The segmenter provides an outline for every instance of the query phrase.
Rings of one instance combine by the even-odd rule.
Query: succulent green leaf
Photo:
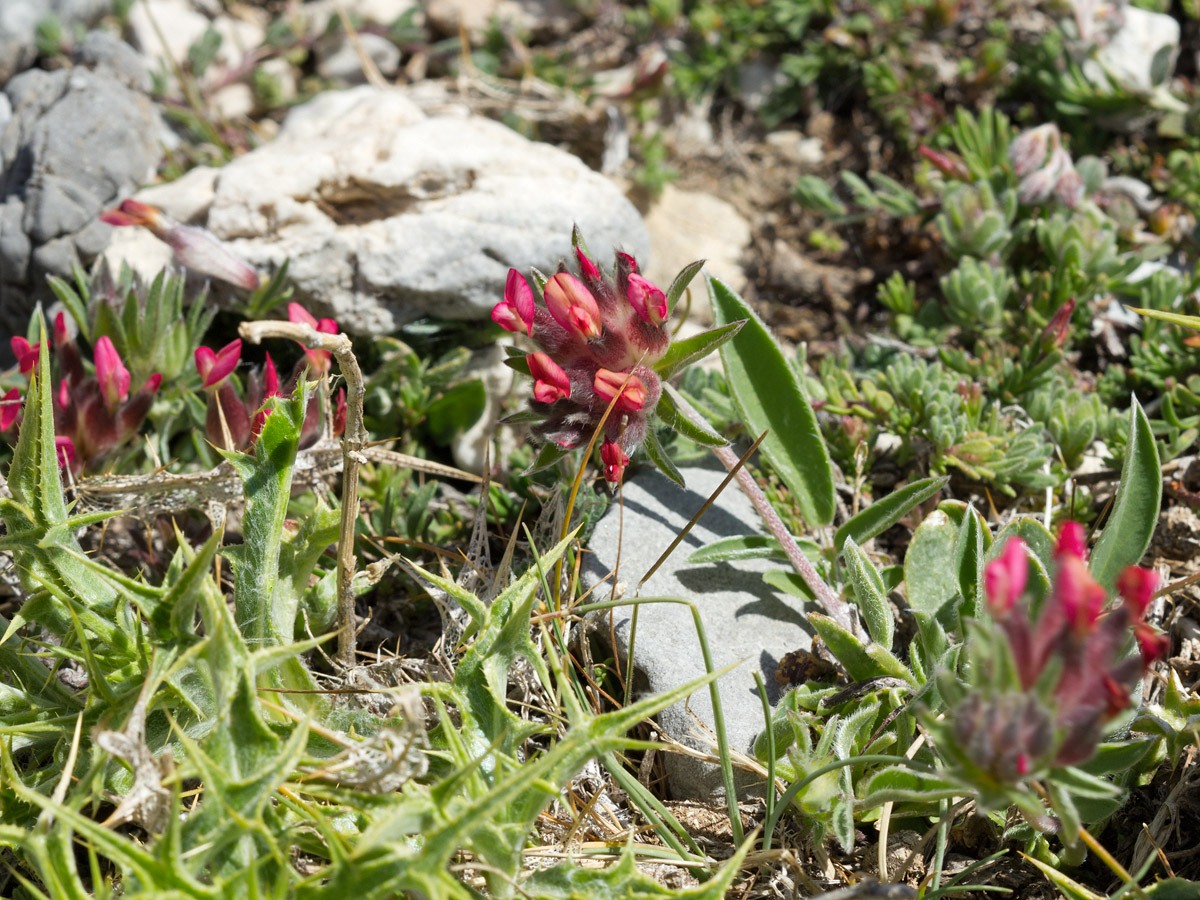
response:
[[[863,681],[872,678],[888,676],[900,678],[915,684],[915,680],[910,671],[889,651],[877,644],[867,647],[856,637],[833,620],[819,613],[810,613],[807,619],[852,680]]]
[[[872,640],[886,649],[891,649],[894,631],[894,619],[879,571],[852,537],[848,538],[843,551],[843,556],[858,606]]]
[[[876,501],[845,522],[835,533],[834,545],[839,553],[849,538],[861,544],[883,532],[895,524],[914,507],[934,496],[949,482],[949,475],[918,480]]]
[[[1159,456],[1149,421],[1136,398],[1132,396],[1125,459],[1119,484],[1109,517],[1091,555],[1090,571],[1100,584],[1111,591],[1119,574],[1126,566],[1138,563],[1148,548],[1158,520],[1162,489],[1162,478]]]
[[[794,495],[805,521],[812,527],[827,525],[832,521],[835,511],[833,464],[802,382],[790,365],[764,324],[744,300],[717,279],[709,279],[715,321],[723,326],[739,319],[748,320],[736,336],[720,349],[731,391],[749,429],[753,434],[768,433],[761,446],[764,455]]]

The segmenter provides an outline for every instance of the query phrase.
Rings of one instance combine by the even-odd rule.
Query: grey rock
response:
[[[694,602],[702,619],[715,668],[742,662],[718,681],[727,736],[732,750],[750,754],[754,739],[765,727],[753,675],[760,672],[772,703],[777,702],[783,690],[774,680],[775,665],[788,652],[810,646],[811,634],[798,601],[774,590],[761,580],[764,572],[782,565],[763,560],[697,565],[686,562],[692,552],[720,538],[760,532],[759,520],[749,500],[732,482],[661,568],[640,588],[641,597],[678,597]],[[620,580],[632,588],[726,476],[723,468],[689,467],[682,470],[688,487],[684,491],[656,471],[638,470],[624,483],[624,515],[615,504],[602,518],[590,540],[584,579],[585,589],[598,586],[598,599],[607,599],[611,582],[600,583],[614,567],[620,546]],[[668,691],[704,674],[705,669],[691,609],[679,604],[642,604],[638,616],[633,665],[639,697]],[[713,742],[704,738],[697,718],[711,736],[714,722],[708,687],[700,689],[686,702],[670,707],[658,716],[663,733],[697,749],[712,750]],[[664,756],[671,794],[677,799],[712,800],[724,794],[718,766],[674,753]],[[611,633],[615,636],[617,655],[627,667],[633,607],[619,607],[612,612]],[[608,613],[593,634],[605,641],[611,632]],[[749,775],[739,780],[739,793],[752,793],[756,780]]]
[[[95,71],[80,66],[71,71],[27,71],[10,80],[5,91],[14,113],[0,138],[0,255],[4,280],[16,286],[0,311],[0,328],[23,333],[27,315],[38,296],[47,297],[45,274],[67,276],[73,264],[90,262],[103,247],[112,228],[97,221],[100,212],[153,176],[161,155],[159,139],[164,127],[152,101],[114,76],[107,60],[129,76],[132,51],[106,37],[90,39],[80,55],[96,62]]]
[[[92,69],[103,69],[129,88],[142,93],[149,93],[152,88],[152,81],[146,61],[135,49],[115,35],[103,30],[93,30],[86,35],[77,52],[76,59],[79,64]]]
[[[36,58],[35,41],[38,23],[54,15],[68,33],[74,25],[90,26],[112,9],[112,0],[1,0],[0,5],[0,88],[12,77],[27,68]]]
[[[81,262],[73,240],[69,235],[51,240],[36,247],[33,252],[32,259],[35,266],[46,272],[62,274],[69,273],[74,266]]]
[[[188,187],[189,208],[208,211],[202,223],[259,271],[271,270],[289,257],[298,300],[357,334],[378,334],[421,316],[485,321],[503,293],[508,267],[551,269],[570,254],[571,224],[579,223],[594,253],[605,258],[617,246],[648,262],[648,235],[637,211],[614,184],[566,152],[527,140],[499,123],[459,111],[427,116],[403,89],[359,88],[324,94],[290,114],[274,141],[238,158],[215,173],[210,205],[194,197],[195,184]],[[171,184],[156,189],[154,202],[171,212]],[[115,269],[131,259],[106,256]]]
[[[12,196],[7,198],[0,208],[0,282],[17,283],[25,280],[32,250],[32,245],[22,226],[24,205],[18,197]]]

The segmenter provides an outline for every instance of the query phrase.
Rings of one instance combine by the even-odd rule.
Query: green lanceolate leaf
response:
[[[1097,581],[1111,591],[1118,575],[1126,566],[1135,564],[1141,559],[1149,545],[1157,522],[1161,499],[1162,481],[1160,462],[1151,426],[1137,399],[1132,397],[1126,453],[1120,482],[1112,508],[1101,535],[1092,553],[1090,571]]]
[[[968,507],[964,515],[955,546],[955,559],[960,593],[963,598],[962,615],[976,619],[982,614],[984,599],[984,560],[987,544],[985,538],[987,530],[980,517],[973,507]]]
[[[656,413],[663,423],[684,437],[703,446],[721,447],[728,446],[728,440],[712,428],[671,385],[663,382],[663,391],[655,408]]]
[[[682,475],[662,446],[653,428],[647,430],[645,439],[642,446],[647,456],[655,466],[680,487],[686,486]]]
[[[788,557],[777,539],[767,535],[746,535],[719,539],[694,552],[687,560],[691,563],[707,563],[760,558],[787,561]],[[816,562],[821,556],[820,548],[814,541],[804,538],[794,538],[801,551],[812,561]]]
[[[915,680],[911,673],[891,652],[878,645],[867,647],[855,636],[828,617],[818,613],[809,613],[808,618],[810,623],[852,680],[859,681],[886,676],[901,678],[915,685]]]
[[[955,563],[955,548],[958,529],[945,513],[939,509],[927,516],[915,531],[904,559],[905,581],[909,606],[915,611],[936,614],[958,591]]]
[[[853,539],[848,537],[843,552],[843,557],[860,611],[872,640],[889,650],[893,646],[894,620],[881,577],[876,567]]]
[[[666,298],[669,312],[674,310],[677,302],[695,276],[704,266],[706,260],[701,259],[693,262],[684,267],[675,277],[666,292]]]
[[[742,321],[732,321],[728,324],[670,344],[664,356],[655,364],[654,369],[661,379],[666,380],[693,363],[703,358],[737,334],[746,322]]]
[[[835,532],[834,546],[840,553],[848,538],[861,544],[883,532],[895,524],[914,507],[934,496],[950,481],[949,476],[925,478],[912,483],[878,500],[848,520]]]
[[[1153,318],[1192,329],[1200,330],[1200,317],[1180,314],[1171,312],[1126,306],[1129,310],[1143,316]]]
[[[761,446],[763,453],[794,495],[803,517],[810,526],[828,525],[835,513],[833,466],[815,416],[802,384],[762,321],[739,296],[717,279],[709,279],[715,321],[722,326],[739,319],[748,320],[736,336],[720,349],[731,391],[751,433],[769,432]]]

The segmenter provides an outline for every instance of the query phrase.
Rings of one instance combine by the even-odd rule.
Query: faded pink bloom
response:
[[[1040,168],[1045,164],[1048,150],[1052,147],[1057,147],[1060,139],[1057,126],[1052,123],[1049,123],[1024,131],[1010,144],[1008,155],[1016,175],[1022,178]]]
[[[493,308],[491,315],[492,320],[506,330],[513,332],[524,332],[528,335],[532,335],[535,313],[535,301],[533,293],[526,280],[515,268],[510,268],[507,278],[504,300]]]
[[[116,208],[102,213],[99,220],[115,226],[144,226],[172,248],[177,259],[184,266],[197,272],[214,277],[247,290],[256,290],[260,283],[259,276],[250,265],[227,248],[219,239],[206,229],[181,224],[157,208],[128,198]]]
[[[618,444],[606,439],[601,448],[600,455],[604,470],[604,476],[607,481],[614,484],[618,483],[622,480],[623,474],[630,461],[629,456],[625,454]]]
[[[1158,587],[1158,575],[1154,571],[1131,565],[1126,567],[1117,578],[1116,587],[1119,593],[1130,608],[1131,614],[1140,619],[1145,613]]]
[[[1060,176],[1054,187],[1054,193],[1062,204],[1070,209],[1075,209],[1084,198],[1085,186],[1082,178],[1073,166]]]
[[[121,403],[128,399],[131,375],[124,365],[109,336],[102,336],[96,343],[94,350],[94,359],[97,379],[99,383],[106,407],[111,415]]]
[[[551,315],[562,327],[573,334],[588,339],[598,338],[602,332],[602,319],[594,296],[578,278],[564,272],[556,275],[547,282],[544,292],[544,300]]]
[[[25,337],[15,336],[10,339],[11,349],[17,359],[21,374],[29,374],[37,364],[42,343],[31,344]]]
[[[985,569],[985,589],[989,607],[995,618],[1004,618],[1024,593],[1028,571],[1028,560],[1025,542],[1021,538],[1013,537],[1008,540],[1000,556],[988,563]]]
[[[610,403],[617,398],[615,409],[632,412],[640,411],[645,407],[648,397],[648,391],[643,381],[636,375],[599,368],[596,373],[593,386],[596,395],[606,403]]]
[[[1078,522],[1068,521],[1062,527],[1060,531],[1054,554],[1056,559],[1065,556],[1072,556],[1084,560],[1086,553],[1086,534],[1082,525]]]
[[[194,354],[194,359],[197,370],[203,381],[203,387],[207,389],[217,385],[236,369],[240,361],[241,345],[241,339],[235,339],[218,351],[202,346],[197,348]]]
[[[5,393],[0,402],[0,431],[7,431],[16,421],[20,415],[22,407],[22,403],[19,390],[14,387]]]
[[[656,326],[661,325],[668,315],[667,301],[664,292],[652,283],[637,273],[631,273],[628,277],[628,290],[627,294],[629,302],[642,320],[651,325]]]
[[[338,334],[338,326],[336,322],[328,317],[318,320],[298,303],[292,302],[288,304],[288,320],[297,324],[305,324],[319,333],[332,334]],[[304,351],[315,371],[322,374],[328,372],[331,367],[331,355],[329,351],[318,349],[312,349],[305,347]]]
[[[530,371],[535,380],[534,389],[535,400],[544,403],[553,403],[557,400],[570,397],[571,389],[568,375],[546,353],[536,352],[526,356]]]

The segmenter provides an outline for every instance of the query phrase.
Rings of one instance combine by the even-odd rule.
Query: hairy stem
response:
[[[847,606],[823,580],[795,542],[787,529],[750,473],[743,467],[736,470],[735,477],[757,510],[769,532],[778,540],[789,560],[831,618],[848,631],[854,632],[853,623]],[[727,446],[711,448],[730,472],[739,464],[739,456]]]

